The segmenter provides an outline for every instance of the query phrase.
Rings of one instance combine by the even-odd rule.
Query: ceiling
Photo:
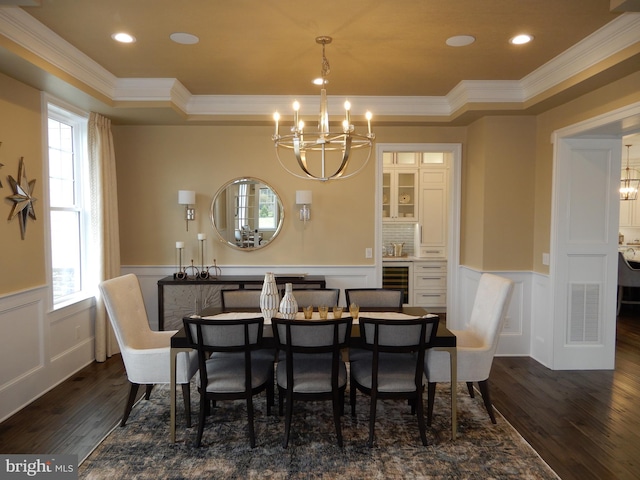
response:
[[[242,0],[224,1],[198,0],[0,0],[0,72],[109,116],[117,123],[242,122],[271,122],[266,112],[289,111],[292,99],[316,97],[319,89],[310,82],[321,72],[322,48],[314,39],[325,34],[334,39],[325,49],[331,68],[327,90],[330,98],[351,99],[355,116],[370,108],[380,123],[466,124],[488,111],[513,114],[536,113],[640,69],[640,27],[613,52],[603,39],[640,24],[640,14],[623,12],[640,10],[640,0],[362,0],[309,2],[304,0]],[[177,31],[197,35],[200,43],[181,46],[168,37]],[[476,42],[464,47],[448,47],[445,40],[456,35],[473,35]],[[110,36],[117,31],[126,31],[138,39],[134,44],[118,44]],[[511,45],[508,39],[519,33],[531,33],[535,39],[527,45]]]

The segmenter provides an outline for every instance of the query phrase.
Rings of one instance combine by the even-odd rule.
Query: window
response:
[[[276,196],[274,192],[269,187],[261,187],[259,191],[259,226],[260,230],[275,230],[278,224],[278,219],[277,212],[278,212]]]
[[[47,103],[48,119],[47,137],[48,145],[48,161],[45,166],[49,179],[48,185],[51,281],[54,308],[75,300],[87,289],[89,230],[90,226],[88,169],[87,142],[87,118],[52,103]]]

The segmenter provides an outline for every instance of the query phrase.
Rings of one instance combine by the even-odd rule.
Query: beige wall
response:
[[[2,208],[0,212],[0,295],[24,290],[45,284],[44,237],[44,227],[42,205],[43,192],[42,143],[40,105],[40,92],[10,78],[0,74],[0,148],[0,163],[5,164],[0,169],[0,181],[3,186],[0,190]],[[36,220],[28,219],[25,240],[21,239],[18,215],[9,221],[8,219],[14,203],[6,198],[13,193],[8,181],[8,175],[18,180],[19,161],[23,156],[27,180],[36,180],[34,193]]]
[[[197,232],[207,232],[208,264],[215,257],[219,265],[371,265],[374,260],[365,258],[365,248],[374,248],[374,202],[375,170],[373,157],[365,171],[352,178],[339,181],[320,182],[298,179],[285,172],[277,161],[271,139],[272,127],[168,126],[117,126],[113,128],[117,161],[122,261],[123,265],[171,265],[175,263],[175,241],[186,241],[185,256],[199,264]],[[279,237],[269,246],[254,252],[239,251],[216,242],[209,217],[210,204],[217,190],[229,180],[243,176],[254,176],[270,184],[280,194],[285,210],[285,222]],[[377,141],[383,143],[465,142],[465,128],[457,127],[427,128],[422,127],[382,127],[376,129]],[[195,190],[197,194],[196,218],[186,233],[182,207],[177,204],[177,191],[181,189]],[[295,190],[308,189],[313,191],[312,219],[305,228],[297,218],[298,209],[295,204]]]
[[[535,172],[535,117],[498,116],[482,118],[469,127],[469,148],[463,170],[464,186],[461,245],[461,263],[483,271],[516,270],[532,270],[531,256],[533,231],[534,187],[532,180]]]
[[[114,126],[120,201],[122,263],[126,265],[172,265],[175,261],[175,240],[187,241],[186,257],[198,261],[196,233],[209,232],[208,258],[217,258],[222,265],[272,264],[365,265],[372,262],[364,257],[364,248],[373,247],[374,164],[352,180],[324,184],[296,179],[283,173],[275,159],[271,140],[272,127],[219,127],[194,125],[177,127]],[[379,143],[463,143],[461,263],[482,270],[530,270],[545,273],[549,269],[541,263],[543,253],[549,251],[553,146],[549,140],[553,131],[633,103],[640,102],[640,72],[536,117],[488,117],[468,127],[380,127],[375,129]],[[0,222],[0,296],[45,284],[42,155],[39,92],[0,74],[0,153],[3,213]],[[282,195],[286,217],[281,239],[257,253],[238,252],[215,244],[207,210],[216,190],[230,178],[252,174],[270,183]],[[7,176],[17,177],[19,157],[24,157],[29,179],[35,179],[36,221],[29,220],[26,239],[21,241],[17,218],[7,221],[12,205]],[[185,233],[182,207],[177,204],[178,189],[197,190],[197,219]],[[295,193],[297,189],[313,189],[312,220],[304,230],[296,217]]]

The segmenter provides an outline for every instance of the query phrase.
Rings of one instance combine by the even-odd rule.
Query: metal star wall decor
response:
[[[36,180],[27,180],[25,164],[21,156],[19,166],[18,178],[17,182],[10,174],[8,178],[13,194],[7,197],[10,201],[15,202],[9,216],[9,220],[13,219],[16,215],[19,215],[21,232],[21,237],[24,241],[26,234],[26,229],[28,217],[31,217],[34,221],[36,218],[34,207],[34,202],[37,200],[32,196]]]

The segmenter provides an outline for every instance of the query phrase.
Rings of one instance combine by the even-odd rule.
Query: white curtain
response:
[[[120,255],[117,188],[114,146],[111,130],[111,120],[94,112],[90,113],[88,133],[90,174],[92,211],[92,229],[97,260],[95,267],[97,271],[97,282],[120,276]],[[96,307],[95,340],[95,357],[98,362],[102,362],[114,354],[119,352],[118,344],[108,319],[102,299],[98,292]]]

